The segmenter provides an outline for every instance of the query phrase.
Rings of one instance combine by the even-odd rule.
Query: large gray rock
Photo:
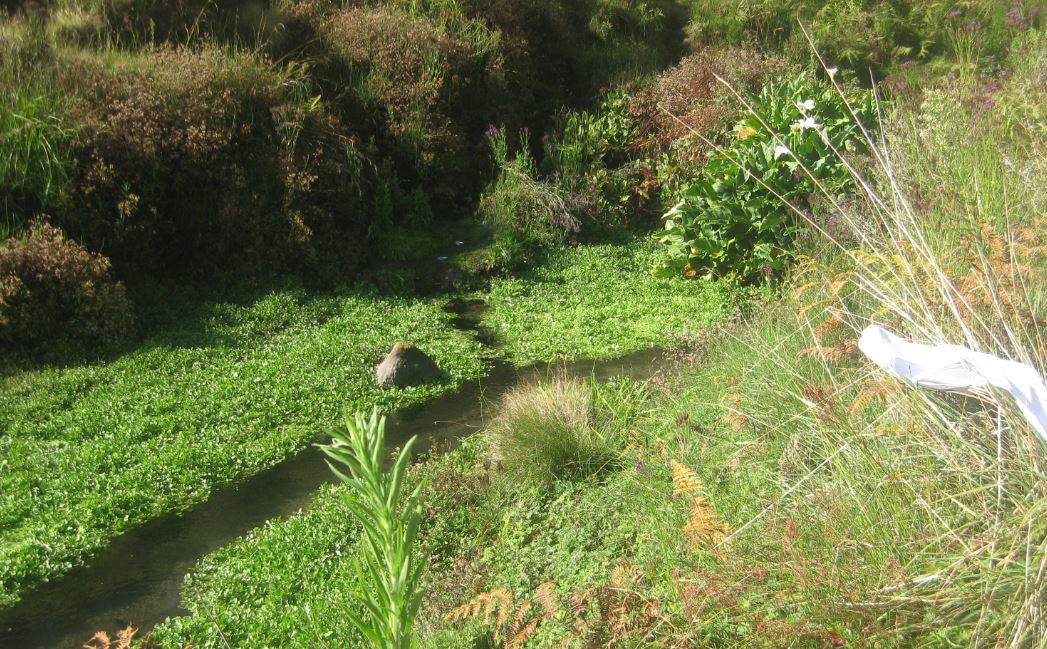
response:
[[[420,384],[439,379],[444,373],[431,358],[422,351],[409,343],[403,342],[398,342],[387,356],[375,369],[377,382],[380,387],[403,387]]]

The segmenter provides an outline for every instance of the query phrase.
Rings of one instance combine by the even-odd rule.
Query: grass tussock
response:
[[[505,479],[514,484],[534,484],[562,480],[582,480],[621,468],[623,460],[621,453],[628,441],[628,432],[624,426],[635,416],[636,400],[632,393],[638,388],[628,383],[601,385],[559,377],[549,382],[514,389],[504,397],[498,416],[491,425],[491,459]]]

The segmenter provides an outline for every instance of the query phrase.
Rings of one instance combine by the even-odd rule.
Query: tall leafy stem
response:
[[[364,541],[357,565],[358,583],[357,597],[363,610],[348,611],[350,621],[372,645],[384,649],[406,649],[413,646],[413,624],[422,600],[421,575],[425,565],[415,556],[414,549],[420,517],[419,496],[420,484],[406,499],[402,498],[405,472],[411,449],[417,438],[413,438],[404,446],[390,470],[385,470],[385,419],[375,408],[369,417],[356,413],[346,418],[346,430],[333,433],[331,444],[319,446],[327,456],[348,469],[346,474],[329,461],[328,465],[338,478],[351,488],[347,497],[352,514],[361,525]]]

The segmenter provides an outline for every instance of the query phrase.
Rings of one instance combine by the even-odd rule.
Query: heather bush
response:
[[[395,160],[400,176],[417,176],[436,197],[451,201],[459,195],[477,189],[476,164],[483,159],[481,133],[492,98],[497,99],[500,86],[498,39],[480,23],[460,18],[460,25],[439,22],[425,14],[392,4],[388,6],[351,6],[327,16],[324,26],[325,41],[345,68],[345,80],[355,105],[378,127],[378,135],[390,145],[383,152]]]
[[[211,47],[195,50],[162,46],[135,55],[71,53],[62,58],[59,73],[61,85],[77,98],[76,113],[81,134],[76,149],[81,174],[74,198],[81,209],[61,222],[90,248],[105,249],[120,268],[177,274],[206,273],[217,269],[257,271],[285,268],[307,253],[317,233],[343,225],[353,233],[355,152],[352,136],[340,133],[337,120],[327,115],[295,68],[278,69],[251,54],[227,55]]]
[[[110,263],[104,256],[90,252],[77,242],[67,238],[61,230],[45,223],[35,224],[24,239],[10,238],[0,249],[0,345],[13,346],[24,351],[32,351],[48,346],[60,348],[114,343],[129,333],[133,323],[132,307],[122,283],[113,281],[110,276]]]

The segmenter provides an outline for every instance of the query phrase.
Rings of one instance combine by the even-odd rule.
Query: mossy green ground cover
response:
[[[494,332],[505,355],[518,365],[549,361],[562,355],[574,358],[601,359],[618,357],[634,351],[671,344],[685,329],[714,322],[732,308],[738,298],[726,284],[686,280],[680,277],[656,277],[650,272],[662,253],[653,241],[635,241],[628,244],[604,244],[551,251],[545,264],[516,277],[495,280],[486,299],[489,307],[483,323]]]
[[[377,406],[388,410],[429,399],[483,374],[480,346],[470,334],[455,330],[440,301],[388,299],[357,292],[319,296],[286,289],[243,304],[177,302],[153,312],[154,331],[134,350],[109,362],[9,373],[0,384],[0,603],[12,603],[27,586],[63,573],[118,534],[145,521],[205,499],[215,486],[235,481],[277,463],[318,438],[347,409]],[[425,348],[448,374],[440,384],[383,392],[374,386],[372,366],[399,339],[408,339]]]

